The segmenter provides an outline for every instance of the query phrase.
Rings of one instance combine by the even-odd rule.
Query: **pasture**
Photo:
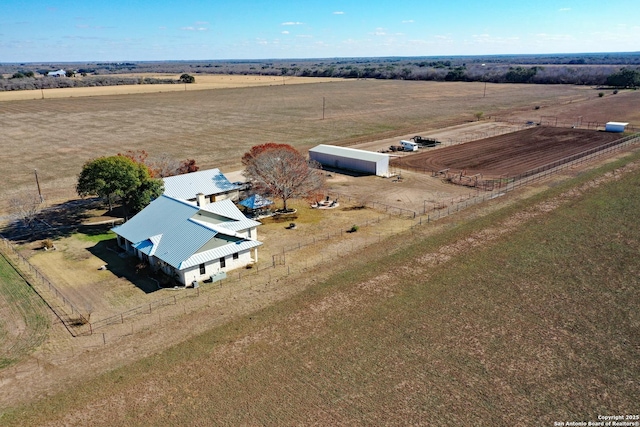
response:
[[[533,111],[535,105],[551,107],[598,97],[595,91],[586,87],[557,85],[487,85],[486,97],[481,83],[437,83],[431,82],[350,80],[336,82],[127,95],[113,95],[0,102],[0,174],[4,183],[0,192],[0,211],[6,211],[9,200],[17,195],[37,192],[33,169],[37,169],[44,198],[49,204],[75,198],[74,184],[83,164],[93,158],[133,150],[145,150],[152,154],[165,154],[178,159],[193,158],[203,168],[218,167],[225,172],[240,169],[240,156],[252,146],[269,141],[291,144],[303,151],[320,143],[351,144],[393,137],[408,133],[415,134],[473,120],[473,112],[483,110],[486,116],[505,115],[515,111]],[[620,93],[617,99],[638,95]]]
[[[261,261],[268,264],[272,255],[287,253],[287,265],[272,276],[268,270],[204,292],[203,297],[148,314],[142,322],[111,328],[107,334],[65,340],[51,339],[14,371],[0,370],[0,406],[0,421],[9,425],[53,425],[91,421],[91,425],[205,424],[213,418],[223,424],[483,423],[497,425],[530,424],[551,414],[582,419],[610,407],[627,409],[638,398],[637,383],[624,390],[607,386],[638,372],[637,359],[625,360],[636,341],[634,317],[605,318],[594,310],[603,299],[614,313],[628,313],[637,303],[634,250],[640,241],[630,225],[637,189],[637,155],[562,184],[572,173],[467,210],[427,226],[361,206],[361,201],[395,204],[416,211],[439,199],[462,197],[470,190],[451,186],[423,174],[403,172],[403,181],[332,174],[329,189],[340,195],[342,212],[311,211],[299,217],[297,230],[284,230],[284,223],[271,222],[258,231],[266,243]],[[270,141],[290,143],[303,151],[318,143],[372,144],[401,135],[438,133],[445,126],[450,135],[494,128],[484,122],[470,127],[475,110],[490,116],[533,118],[537,114],[557,114],[568,105],[592,106],[601,100],[591,88],[570,86],[490,85],[484,98],[483,84],[355,81],[147,94],[0,102],[1,147],[0,166],[4,181],[0,202],[34,190],[33,169],[37,167],[47,205],[73,198],[75,178],[85,160],[132,149],[196,159],[200,166],[237,170],[241,154],[254,144]],[[21,249],[66,286],[77,303],[105,316],[152,299],[115,270],[97,270],[106,260],[95,248],[109,241],[98,235],[61,238],[59,252],[44,253],[26,245]],[[638,91],[607,97],[621,103],[638,102]],[[367,223],[356,234],[332,234],[366,218]],[[567,377],[574,400],[562,398]],[[597,403],[599,390],[605,390],[604,403]],[[595,370],[599,389],[590,386]],[[632,120],[633,111],[615,120]],[[603,117],[608,112],[593,109],[594,116]],[[36,339],[27,351],[38,347]]]
[[[501,209],[473,218],[477,212],[433,235],[430,228],[415,229],[384,241],[314,278],[313,284],[293,297],[239,317],[176,346],[128,366],[121,367],[61,393],[3,414],[4,425],[53,425],[90,423],[95,426],[170,425],[294,425],[432,424],[437,425],[551,425],[558,420],[597,421],[598,414],[635,413],[640,399],[638,345],[638,304],[637,251],[640,235],[633,213],[640,209],[640,155],[635,155],[560,184],[530,199],[503,203]],[[172,326],[166,325],[151,336],[170,333]]]

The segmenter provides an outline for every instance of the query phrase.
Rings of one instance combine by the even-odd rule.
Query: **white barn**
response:
[[[381,176],[389,176],[389,156],[386,154],[350,148],[328,145],[319,145],[309,150],[309,155],[310,159],[316,161],[324,166]]]
[[[617,122],[607,122],[605,125],[605,131],[610,132],[620,132],[618,133],[624,132],[626,127],[629,123]]]

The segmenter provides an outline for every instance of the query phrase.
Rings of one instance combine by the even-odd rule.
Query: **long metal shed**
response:
[[[338,169],[342,169],[381,176],[389,176],[389,156],[386,154],[344,147],[321,144],[309,150],[309,155],[310,159],[316,161],[322,165]]]

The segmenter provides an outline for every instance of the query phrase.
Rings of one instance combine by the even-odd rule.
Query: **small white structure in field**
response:
[[[626,127],[629,123],[617,122],[607,122],[605,125],[605,131],[610,132],[615,132],[620,133],[624,132]]]
[[[404,151],[418,151],[418,145],[416,142],[404,140],[401,140],[400,142],[402,146]]]
[[[54,77],[66,77],[66,71],[63,69],[61,69],[56,71],[50,72],[47,73],[47,76]]]
[[[349,170],[362,173],[366,173],[381,176],[389,176],[389,156],[386,154],[344,147],[321,144],[309,150],[309,155],[310,159],[316,161],[322,165],[333,168]]]

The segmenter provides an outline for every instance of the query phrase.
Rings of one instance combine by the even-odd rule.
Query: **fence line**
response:
[[[253,276],[258,277],[260,273],[270,269],[277,273],[275,259],[271,266],[253,269],[246,271],[231,272],[227,278],[208,286],[186,289],[178,294],[152,301],[98,321],[90,322],[72,302],[44,275],[16,250],[7,239],[3,237],[4,247],[10,249],[12,254],[24,265],[28,267],[30,273],[40,280],[51,294],[63,302],[64,306],[71,308],[71,314],[77,316],[73,319],[66,312],[60,313],[35,286],[31,287],[46,301],[74,337],[95,334],[97,330],[116,324],[121,324],[136,317],[153,313],[155,309],[170,305],[177,305],[178,301],[201,296],[221,288],[223,284],[236,283]],[[470,195],[467,199],[451,205],[437,206],[427,212],[426,207],[420,216],[414,211],[370,201],[371,206],[378,209],[382,208],[396,210],[399,216],[420,217],[410,228],[445,217],[468,207],[503,195],[529,183],[544,179],[552,174],[622,148],[640,141],[640,136],[633,135],[618,140],[602,149],[578,156],[572,156],[562,163],[556,162],[518,176],[510,178],[502,188],[488,192],[477,192],[475,196]],[[281,254],[297,250],[336,237],[342,237],[346,231],[332,232],[291,246],[282,248]],[[270,272],[265,284],[269,284],[273,279],[291,274],[291,266],[287,266],[279,276]],[[382,220],[380,216],[357,226],[366,226],[378,223]],[[370,242],[365,242],[361,247],[374,243],[380,239],[379,235]],[[350,201],[351,197],[343,194],[333,193]],[[330,260],[334,254],[327,254]],[[301,273],[306,268],[298,268]],[[335,257],[341,256],[336,252]]]
[[[505,180],[504,184],[497,189],[493,189],[489,192],[480,193],[464,201],[459,202],[452,206],[441,207],[435,208],[428,212],[425,211],[416,223],[411,226],[413,227],[448,216],[465,208],[503,195],[509,192],[533,182],[543,180],[554,174],[572,167],[579,164],[585,163],[609,153],[620,150],[630,145],[635,144],[640,142],[640,135],[637,134],[626,137],[603,146],[598,150],[588,150],[580,155],[571,156],[560,161],[555,162]],[[426,221],[423,221],[424,214],[426,214]]]
[[[48,278],[26,259],[23,255],[19,253],[7,239],[2,236],[3,246],[3,252],[6,256],[6,250],[9,249],[9,256],[18,260],[18,265],[11,263],[14,268],[23,278],[34,291],[43,299],[67,329],[74,337],[82,334],[85,327],[89,322],[82,313]],[[44,295],[43,290],[41,286],[57,299],[63,303],[63,308],[56,307],[49,298]],[[23,270],[20,266],[26,267],[27,271],[23,271],[32,277],[36,280],[31,281],[21,273]],[[71,313],[67,312],[66,307],[71,308]]]

